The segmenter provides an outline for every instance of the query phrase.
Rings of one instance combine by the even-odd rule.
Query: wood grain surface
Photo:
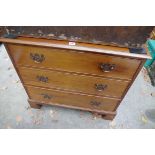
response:
[[[85,52],[80,52],[72,50],[68,50],[52,48],[35,47],[31,46],[27,46],[8,44],[8,47],[13,58],[16,64],[20,66],[37,67],[35,68],[51,69],[65,71],[79,73],[95,75],[106,77],[114,78],[131,80],[135,72],[141,61],[141,60],[132,59],[128,58],[118,57],[102,54],[96,54]],[[115,65],[115,67],[112,71],[106,72],[101,69],[101,64],[106,64]],[[42,62],[38,63],[36,63],[33,59],[31,55],[35,56],[36,54],[38,57],[42,57],[44,58]]]
[[[46,102],[46,103],[54,105],[55,104],[60,104],[69,106],[73,106],[85,108],[93,110],[104,111],[114,111],[115,108],[120,101],[120,100],[113,99],[104,97],[96,97],[92,95],[81,94],[77,93],[72,93],[65,91],[61,91],[53,89],[46,89],[29,86],[26,87],[29,93],[31,99],[42,102]]]
[[[49,71],[39,69],[35,69],[23,67],[19,67],[20,74],[24,82],[24,84],[49,88],[54,88],[72,91],[76,92],[80,92],[97,95],[113,97],[120,98],[127,87],[129,83],[128,81],[118,80],[111,79],[109,78],[105,78],[90,76],[81,75],[68,73],[63,72]]]

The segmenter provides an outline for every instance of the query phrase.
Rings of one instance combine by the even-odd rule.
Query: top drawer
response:
[[[93,53],[87,52],[76,51],[74,50],[62,49],[43,47],[29,46],[10,44],[8,44],[8,48],[12,57],[17,65],[22,66],[29,66],[33,67],[51,69],[64,71],[80,73],[95,75],[99,75],[99,76],[116,78],[123,79],[127,79],[131,80],[133,76],[141,61],[139,60],[128,58],[119,57],[102,54]]]

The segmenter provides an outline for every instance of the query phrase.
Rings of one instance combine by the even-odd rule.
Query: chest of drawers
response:
[[[140,54],[130,53],[129,48],[124,48],[109,46],[63,41],[20,37],[15,39],[2,39],[9,55],[19,76],[28,95],[28,101],[33,108],[39,108],[45,104],[53,105],[71,108],[89,111],[101,114],[106,119],[113,119],[116,114],[116,110],[142,67],[146,59],[151,57],[146,54]]]

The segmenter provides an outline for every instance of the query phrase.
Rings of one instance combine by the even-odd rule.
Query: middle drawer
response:
[[[54,88],[66,90],[76,92],[80,92],[97,95],[102,96],[108,96],[112,97],[121,98],[123,94],[129,83],[128,81],[117,80],[105,78],[90,76],[81,75],[77,74],[62,72],[37,69],[22,67],[18,67],[19,71],[25,85],[26,84],[35,86],[39,86],[49,88]]]

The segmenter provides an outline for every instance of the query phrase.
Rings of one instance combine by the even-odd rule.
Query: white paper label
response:
[[[69,42],[70,47],[71,46],[75,46],[77,44],[74,42]]]

